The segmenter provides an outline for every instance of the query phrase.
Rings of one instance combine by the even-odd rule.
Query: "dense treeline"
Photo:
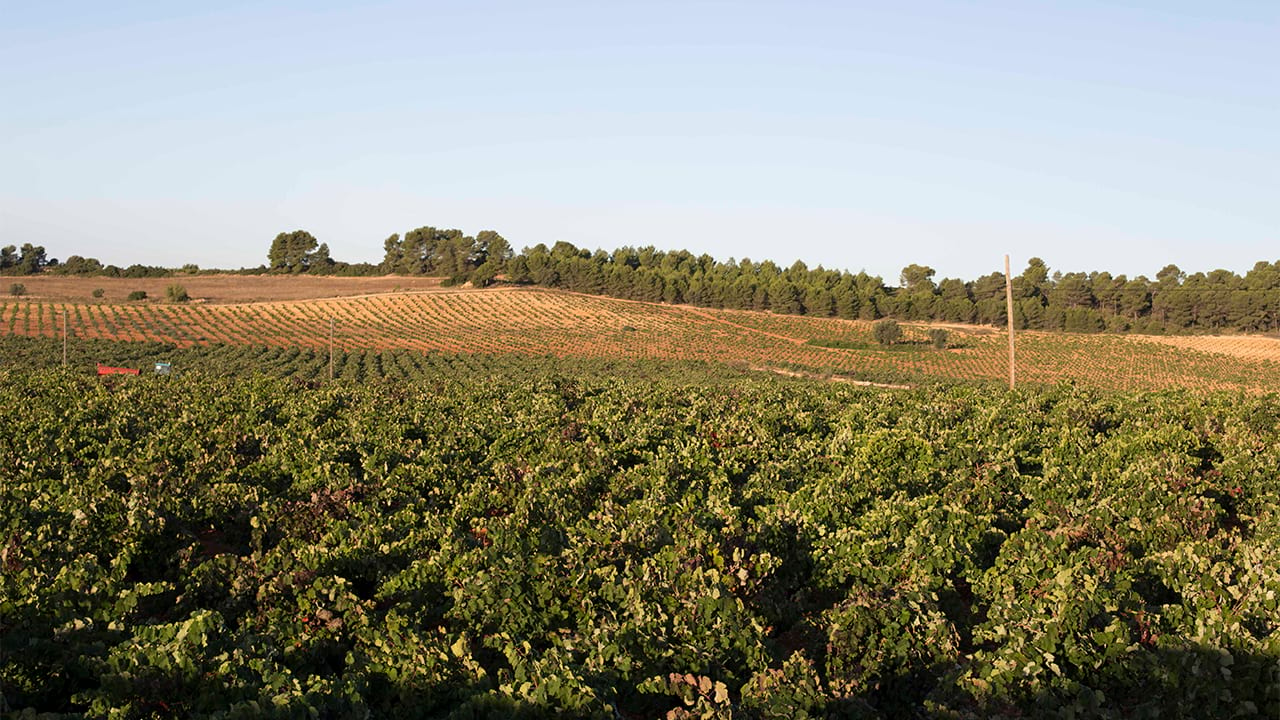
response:
[[[48,260],[45,248],[28,243],[19,248],[13,245],[7,245],[0,249],[0,273],[8,275],[21,275],[34,274],[40,272],[49,265],[57,266],[57,259]]]
[[[994,324],[1006,323],[1005,280],[999,272],[971,281],[947,278],[935,283],[933,268],[912,264],[903,269],[898,287],[887,286],[879,276],[807,267],[802,261],[784,269],[769,261],[716,261],[706,255],[696,256],[686,251],[664,252],[649,248],[621,248],[611,253],[582,251],[564,242],[550,249],[537,246],[507,262],[507,277],[514,282],[524,282],[633,299],[868,320],[889,316],[907,320]],[[1013,282],[1015,323],[1019,328],[1081,332],[1271,331],[1280,329],[1280,263],[1260,262],[1243,277],[1224,270],[1187,275],[1172,264],[1160,271],[1154,281],[1142,276],[1131,278],[1106,272],[1051,274],[1044,262],[1035,257]]]
[[[809,267],[799,261],[785,269],[770,261],[721,261],[684,251],[665,252],[651,247],[588,251],[562,241],[549,248],[542,244],[513,255],[506,240],[490,230],[469,237],[461,231],[425,227],[387,238],[382,273],[448,275],[453,281],[485,286],[498,279],[639,300],[868,320],[891,316],[900,319],[1001,325],[1007,321],[1004,278],[998,271],[972,281],[950,278],[935,281],[936,270],[916,263],[903,268],[897,287],[889,286],[879,276]],[[1152,279],[1099,272],[1050,273],[1044,261],[1034,257],[1013,282],[1015,323],[1019,328],[1079,332],[1263,332],[1280,330],[1280,263],[1259,262],[1243,277],[1225,270],[1187,275],[1175,265],[1167,265]]]
[[[448,276],[455,281],[468,281],[480,286],[487,286],[505,269],[512,256],[510,244],[495,231],[482,231],[473,238],[456,229],[442,230],[432,227],[423,227],[407,232],[402,239],[397,233],[390,236],[384,243],[384,259],[379,268],[384,273],[440,275]]]
[[[45,248],[27,243],[19,248],[13,245],[0,247],[0,275],[32,275],[44,273],[62,275],[83,275],[133,278],[170,276],[174,273],[168,268],[135,264],[122,268],[115,265],[105,265],[97,259],[73,255],[62,262],[55,258],[49,258]],[[186,265],[181,272],[193,273],[199,270],[195,265]]]
[[[537,285],[638,300],[867,320],[890,317],[906,320],[1003,325],[1007,319],[1003,277],[998,271],[971,281],[954,278],[935,279],[935,269],[914,263],[903,268],[896,287],[868,273],[811,268],[799,260],[785,269],[771,261],[717,260],[705,254],[630,247],[592,252],[562,241],[549,248],[541,243],[516,255],[504,237],[489,229],[472,236],[460,230],[426,226],[386,238],[381,264],[334,261],[327,246],[303,229],[275,236],[268,253],[268,264],[239,272],[354,276],[388,274],[447,276],[450,282],[487,286],[496,281]],[[1280,262],[1261,261],[1242,276],[1223,269],[1188,274],[1170,263],[1152,279],[1100,272],[1053,272],[1037,257],[1013,281],[1015,324],[1018,328],[1075,332],[1280,332]],[[44,247],[0,248],[0,274],[50,273],[131,277],[164,276],[176,271],[138,264],[123,268],[72,255],[65,263],[46,259]],[[195,265],[185,265],[180,272],[200,272]]]

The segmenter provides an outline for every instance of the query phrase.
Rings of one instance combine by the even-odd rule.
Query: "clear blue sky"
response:
[[[1169,261],[1187,270],[1247,270],[1257,259],[1280,260],[1280,3],[1270,0],[1099,2],[601,2],[333,3],[186,2],[122,3],[0,0],[0,244],[42,243],[57,258],[79,253],[109,262],[234,267],[260,265],[272,237],[282,230],[308,229],[340,259],[378,261],[385,236],[423,225],[498,230],[517,247],[564,240],[590,248],[641,245],[874,272],[891,281],[912,261],[933,266],[941,276],[975,277],[999,268],[1007,251],[1018,268],[1035,254],[1057,269],[1153,274]]]

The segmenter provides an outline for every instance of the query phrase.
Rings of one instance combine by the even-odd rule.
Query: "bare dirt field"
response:
[[[122,278],[43,275],[3,278],[5,290],[13,283],[24,284],[28,299],[47,301],[65,301],[83,303],[123,303],[132,291],[146,291],[149,301],[164,301],[167,287],[173,284],[183,285],[192,301],[218,304],[302,300],[410,291],[455,290],[441,287],[442,278],[394,276],[357,277],[210,274],[206,275],[183,275],[165,278]],[[103,289],[103,297],[94,299],[93,293],[95,289]]]
[[[1134,340],[1151,342],[1194,351],[1227,355],[1244,359],[1280,361],[1280,338],[1265,336],[1239,335],[1223,335],[1221,336],[1132,336]]]
[[[331,326],[338,349],[389,349],[470,354],[505,354],[693,360],[889,384],[965,381],[1002,382],[1008,375],[1008,353],[1002,333],[967,333],[957,327],[946,350],[931,347],[923,325],[903,324],[907,342],[886,349],[873,341],[871,322],[649,303],[535,288],[499,287],[480,290],[441,287],[436,279],[202,276],[183,283],[195,297],[211,297],[208,303],[85,301],[95,281],[79,279],[61,290],[82,295],[64,300],[0,297],[0,336],[37,336],[132,341],[152,340],[181,346],[214,344],[314,349],[328,347]],[[1186,388],[1271,392],[1280,386],[1280,360],[1275,358],[1277,341],[1266,338],[1164,338],[1025,332],[1018,335],[1018,380],[1037,385],[1068,383],[1108,389],[1139,390]],[[117,281],[110,291],[118,295],[139,286],[139,281]],[[150,281],[160,297],[171,278]]]

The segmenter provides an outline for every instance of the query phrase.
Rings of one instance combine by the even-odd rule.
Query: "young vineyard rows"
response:
[[[910,384],[937,382],[998,383],[1008,377],[1005,336],[988,328],[951,326],[943,348],[931,345],[927,325],[906,325],[903,341],[888,347],[875,344],[869,322],[647,303],[547,290],[502,288],[486,290],[425,292],[232,305],[69,303],[21,300],[0,301],[0,337],[62,338],[64,319],[72,340],[152,341],[183,347],[210,345],[263,346],[327,353],[332,320],[336,347],[356,351],[393,350],[474,354],[703,361],[781,372],[828,375],[849,379]],[[1062,382],[1113,390],[1184,388],[1265,392],[1280,386],[1280,340],[1269,338],[1155,338],[1027,332],[1018,338],[1018,377],[1025,383],[1051,386]]]
[[[250,718],[265,717],[1007,717],[1277,717],[1280,711],[1280,407],[1274,394],[1108,394],[1066,386],[1015,392],[973,386],[887,391],[734,371],[704,364],[424,354],[405,351],[349,354],[377,370],[333,383],[204,373],[100,378],[64,371],[0,370],[0,469],[0,704],[15,716]],[[38,357],[56,342],[8,339],[6,346]],[[206,352],[271,353],[258,320],[258,348],[215,346]],[[125,319],[109,314],[119,333],[160,316],[143,312]],[[283,330],[304,320],[263,309]]]

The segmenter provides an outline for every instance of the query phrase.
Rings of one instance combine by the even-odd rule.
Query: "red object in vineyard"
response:
[[[137,369],[108,366],[100,363],[97,366],[97,375],[101,376],[103,375],[120,374],[139,375],[141,370]]]

